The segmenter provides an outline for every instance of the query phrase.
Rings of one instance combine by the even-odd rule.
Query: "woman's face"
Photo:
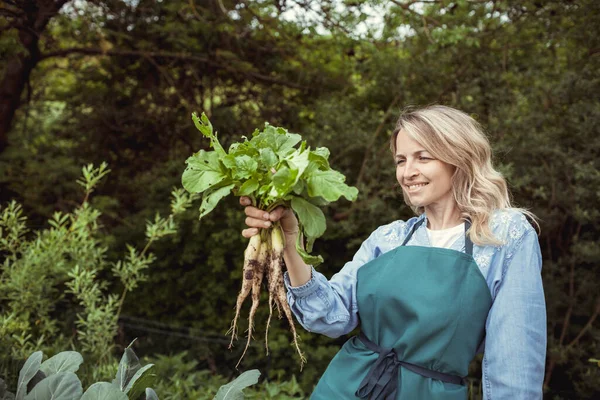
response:
[[[441,206],[448,206],[448,202],[455,203],[452,192],[452,177],[456,167],[436,159],[420,144],[408,136],[403,129],[397,135],[396,144],[396,177],[411,205],[425,208]]]

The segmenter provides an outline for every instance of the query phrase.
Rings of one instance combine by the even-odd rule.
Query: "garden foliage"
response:
[[[41,351],[34,352],[25,362],[20,372],[15,393],[8,391],[5,381],[0,378],[0,400],[160,400],[153,387],[158,377],[153,373],[154,364],[141,365],[140,361],[130,345],[125,350],[122,356],[114,379],[110,382],[97,382],[90,385],[88,389],[83,392],[82,384],[76,374],[77,370],[84,361],[80,353],[73,351],[64,351],[42,362],[43,355]],[[244,389],[257,383],[260,372],[252,370],[241,374],[231,382],[220,386],[215,396],[210,398],[214,400],[239,400],[245,398]],[[285,398],[285,394],[279,387],[267,384],[265,388],[266,394],[261,399],[267,398],[271,399],[274,394],[279,399]],[[210,394],[212,389],[204,383],[202,389]],[[191,398],[202,400],[204,397],[196,393]],[[166,399],[174,398],[181,399],[179,394],[177,397],[166,397]],[[295,392],[299,390],[296,383],[296,388]],[[190,396],[190,392],[185,395]]]
[[[80,353],[73,351],[67,351],[61,352],[42,362],[43,356],[42,351],[37,351],[27,358],[19,374],[16,390],[14,394],[6,390],[6,383],[0,378],[0,399],[5,400],[140,400],[159,400],[156,392],[150,387],[155,379],[155,375],[152,372],[153,364],[149,364],[142,367],[136,355],[129,345],[125,350],[120,362],[114,379],[110,382],[95,382],[84,392],[80,381],[76,374],[80,366],[84,361]]]
[[[83,176],[78,182],[84,189],[83,201],[70,213],[54,212],[46,228],[31,232],[27,227],[27,220],[20,205],[13,200],[0,209],[0,253],[4,255],[0,279],[0,374],[11,383],[16,379],[15,361],[23,359],[33,351],[37,350],[27,363],[39,366],[43,349],[51,354],[70,346],[79,349],[88,357],[91,367],[87,372],[95,379],[103,375],[114,362],[115,337],[118,331],[118,320],[126,295],[146,279],[147,270],[155,257],[147,251],[152,243],[176,232],[175,216],[190,206],[192,198],[181,189],[172,191],[171,214],[165,218],[156,213],[154,221],[146,221],[146,246],[140,251],[129,245],[123,258],[113,263],[106,258],[107,246],[102,243],[102,226],[99,220],[101,213],[90,205],[88,199],[102,178],[109,173],[105,162],[97,168],[90,164],[83,168]],[[57,357],[77,366],[80,357],[68,352]],[[104,277],[111,272],[122,288],[119,294],[112,288],[112,281]],[[41,367],[43,372],[51,365],[58,363],[57,358],[51,358]],[[123,356],[136,360],[129,346]],[[19,389],[23,379],[19,373]],[[17,399],[23,390],[17,390]]]

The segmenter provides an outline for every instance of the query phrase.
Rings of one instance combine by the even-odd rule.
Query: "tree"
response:
[[[4,151],[8,143],[8,134],[16,111],[20,104],[22,94],[26,86],[30,85],[30,76],[32,71],[41,59],[40,40],[44,35],[47,26],[51,19],[55,17],[63,6],[69,0],[4,0],[0,12],[6,19],[4,23],[0,24],[0,33],[6,35],[17,36],[21,48],[11,53],[5,61],[3,77],[0,83],[0,153]],[[29,95],[31,95],[31,90],[29,86]]]

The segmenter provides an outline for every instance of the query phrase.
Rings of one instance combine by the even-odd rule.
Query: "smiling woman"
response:
[[[410,182],[410,176],[400,177],[399,173],[407,170],[401,166],[409,161],[403,155],[403,149],[419,151],[421,164],[436,161],[431,166],[433,170],[442,173],[443,178],[436,181],[447,183],[453,199],[452,206],[460,214],[458,219],[470,219],[472,226],[471,239],[478,244],[500,244],[499,240],[493,235],[489,227],[489,219],[494,209],[512,209],[530,217],[535,222],[535,217],[526,210],[514,208],[511,203],[505,179],[493,166],[491,161],[492,157],[491,147],[479,123],[465,113],[448,107],[440,106],[432,106],[411,112],[404,113],[399,119],[390,141],[390,146],[396,157],[398,167],[397,178],[403,189],[404,200],[419,215],[425,212],[425,204],[429,205],[429,219],[433,219],[431,213],[439,213],[440,201],[423,202],[414,197],[410,197],[406,184]],[[420,169],[406,171],[410,173],[417,172],[416,178],[425,176],[432,170],[422,165],[423,175]],[[451,180],[446,174],[451,171]]]
[[[332,337],[347,334],[360,324],[361,333],[347,341],[332,361],[313,392],[311,399],[467,399],[466,377],[469,364],[478,350],[484,350],[483,377],[484,399],[541,399],[546,347],[546,322],[545,303],[540,273],[541,258],[537,235],[527,218],[535,219],[531,213],[512,206],[504,177],[492,166],[490,145],[478,123],[464,112],[442,106],[433,106],[404,113],[399,119],[392,137],[391,146],[396,164],[396,175],[406,202],[418,215],[406,221],[395,221],[374,231],[351,260],[330,280],[301,261],[292,245],[285,250],[287,298],[292,311],[305,329]],[[254,216],[244,236],[255,234],[261,226],[263,212],[249,205],[245,214]],[[271,220],[281,220],[282,225],[295,226],[295,216],[288,210],[278,209],[269,216]]]

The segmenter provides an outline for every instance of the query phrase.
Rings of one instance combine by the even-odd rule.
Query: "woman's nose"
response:
[[[414,177],[418,175],[418,170],[417,170],[412,162],[406,162],[404,170],[403,177],[406,179]]]

